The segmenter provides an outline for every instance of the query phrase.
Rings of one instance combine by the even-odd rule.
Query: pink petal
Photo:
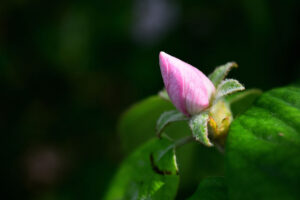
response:
[[[159,59],[160,57],[160,67],[164,83],[169,96],[171,100],[175,107],[187,116],[196,114],[200,112],[208,107],[210,103],[210,99],[212,95],[215,91],[215,88],[211,81],[200,71],[196,68],[174,57],[163,52],[160,52]]]

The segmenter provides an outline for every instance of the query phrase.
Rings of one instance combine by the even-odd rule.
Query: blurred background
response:
[[[300,4],[298,0],[229,0],[131,0],[125,1],[77,0],[73,1],[9,0],[1,0],[0,5],[0,70],[1,108],[0,117],[2,158],[1,162],[2,182],[5,186],[3,196],[7,195],[8,199],[101,199],[117,167],[125,156],[120,147],[120,138],[116,130],[116,124],[121,113],[130,105],[146,97],[157,93],[163,86],[158,64],[158,53],[162,50],[192,64],[208,75],[216,66],[231,61],[236,61],[240,67],[229,75],[245,84],[246,88],[260,88],[265,90],[291,83],[300,77],[300,61],[299,57],[300,35]]]

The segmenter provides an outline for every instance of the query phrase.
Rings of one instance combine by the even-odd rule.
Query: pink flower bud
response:
[[[213,84],[201,71],[194,67],[174,57],[163,52],[160,52],[159,58],[160,62],[160,67],[165,87],[170,98],[172,102],[178,110],[188,116],[200,113],[210,105],[210,97],[215,93],[215,88]]]

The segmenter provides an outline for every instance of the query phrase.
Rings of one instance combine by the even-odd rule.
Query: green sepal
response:
[[[192,117],[189,122],[189,125],[191,129],[192,133],[196,140],[202,143],[206,146],[213,146],[213,145],[210,141],[209,137],[208,136],[208,126],[209,114],[206,112],[202,112],[204,113],[201,113]]]
[[[212,81],[215,86],[215,87],[219,87],[218,86],[227,75],[229,72],[233,67],[237,68],[239,66],[234,62],[229,62],[224,65],[222,65],[218,67],[208,76],[211,81]]]
[[[159,97],[160,97],[165,100],[170,101],[169,95],[168,94],[165,88],[158,93]]]
[[[186,120],[188,119],[185,115],[180,112],[176,110],[170,110],[172,111],[167,111],[162,114],[157,121],[156,126],[156,132],[158,136],[160,136],[164,128],[169,124],[173,122]]]
[[[232,93],[244,90],[246,88],[243,85],[236,80],[232,79],[226,79],[222,81],[217,88],[217,90],[215,98],[217,101],[220,98]]]

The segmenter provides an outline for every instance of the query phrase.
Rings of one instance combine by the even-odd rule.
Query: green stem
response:
[[[222,144],[216,144],[215,142],[215,145],[217,149],[221,154],[225,154],[225,151],[224,146],[220,145]]]
[[[191,142],[191,141],[195,141],[194,140],[193,136],[189,136],[182,138],[174,142],[174,146],[176,149],[183,146],[184,145]]]

